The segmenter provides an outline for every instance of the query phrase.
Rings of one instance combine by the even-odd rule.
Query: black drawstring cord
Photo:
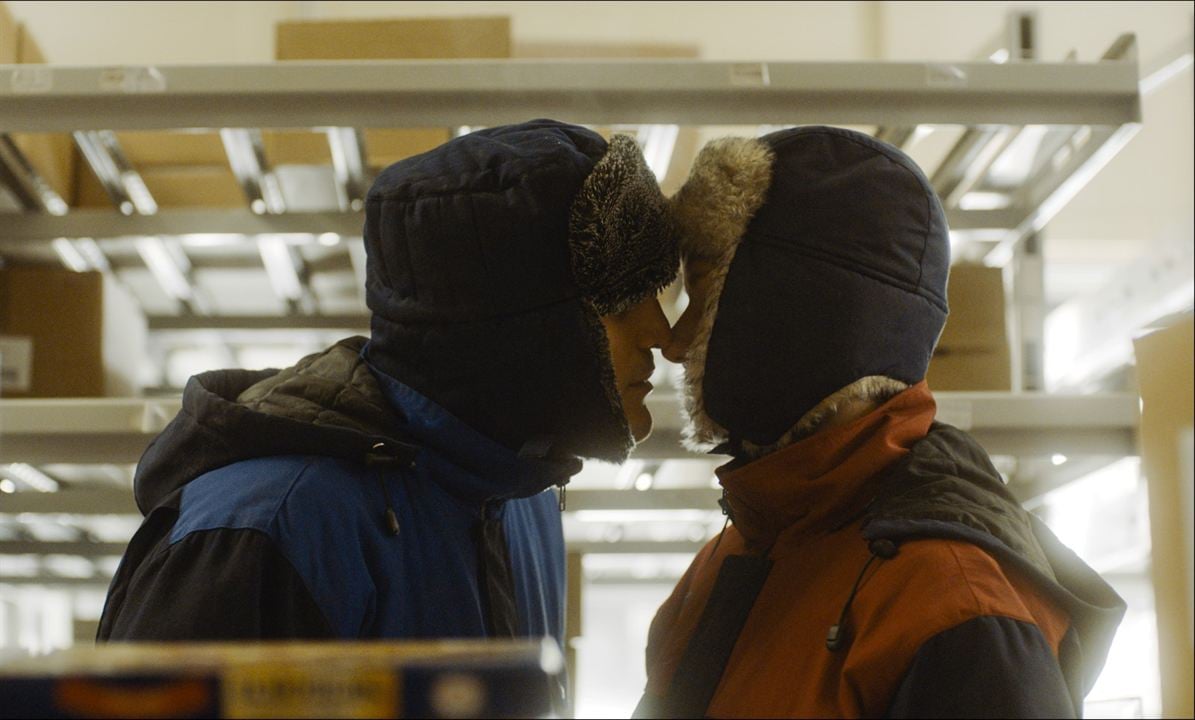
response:
[[[728,526],[733,518],[733,511],[727,499],[727,494],[724,487],[722,491],[722,497],[717,501],[723,513],[726,517],[723,528],[719,534],[710,555],[711,558],[716,557],[716,553]]]
[[[877,539],[869,543],[870,556],[857,577],[847,600],[843,607],[837,622],[829,628],[826,639],[826,648],[831,651],[837,651],[847,644],[847,634],[845,624],[846,616],[853,601],[872,562],[878,559],[890,559],[898,553],[898,548],[893,541],[886,539]]]
[[[392,536],[397,536],[400,532],[400,525],[391,498],[384,472],[379,471],[377,475],[385,506],[384,516],[387,528]],[[401,461],[397,454],[388,454],[384,451],[390,450],[385,442],[375,442],[366,456],[366,462],[367,466],[394,465]],[[409,461],[408,468],[414,468],[414,463],[413,455]]]
[[[550,471],[562,479],[554,485],[558,488],[558,507],[562,513],[566,507],[566,487],[572,476],[577,474],[582,468],[582,461],[576,456],[556,452],[555,438],[548,436],[536,436],[525,442],[518,452],[518,458],[523,459],[537,461],[549,467]]]
[[[381,472],[377,475],[385,503],[385,510],[384,514],[388,529],[391,535],[396,536],[400,534],[400,525],[393,507],[384,475]]]

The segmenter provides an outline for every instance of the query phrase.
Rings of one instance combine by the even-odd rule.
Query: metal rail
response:
[[[722,62],[687,60],[568,61],[564,60],[413,61],[331,61],[245,65],[100,67],[0,66],[0,130],[45,132],[95,129],[273,127],[411,127],[502,124],[539,116],[594,123],[654,123],[687,125],[832,123],[895,126],[941,123],[972,125],[1072,124],[1117,126],[1141,121],[1137,60],[1130,51],[1119,60],[1096,63]]]

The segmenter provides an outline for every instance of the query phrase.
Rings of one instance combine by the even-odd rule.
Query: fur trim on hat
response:
[[[606,152],[586,178],[571,208],[569,234],[572,264],[574,275],[583,293],[594,305],[600,315],[615,314],[626,310],[670,284],[677,274],[679,263],[675,226],[668,209],[668,203],[634,139],[626,135],[616,135],[610,141]]]
[[[766,445],[757,445],[748,441],[742,441],[742,448],[748,457],[755,459],[779,450],[795,442],[815,434],[823,425],[837,415],[840,409],[845,403],[855,400],[883,403],[910,387],[907,383],[884,376],[868,376],[860,379],[826,397],[800,419],[795,426],[786,432],[776,442]]]
[[[756,139],[740,138],[722,138],[709,143],[698,154],[688,179],[671,201],[680,237],[681,252],[685,256],[711,261],[714,267],[708,280],[710,291],[692,343],[685,358],[684,410],[688,420],[683,433],[684,444],[693,451],[707,451],[728,439],[728,432],[709,416],[704,406],[703,383],[707,352],[721,294],[736,250],[752,217],[763,204],[772,178],[773,153],[766,144]]]

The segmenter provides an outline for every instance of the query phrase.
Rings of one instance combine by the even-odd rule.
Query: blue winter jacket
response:
[[[150,446],[137,470],[136,494],[146,519],[133,539],[112,584],[99,631],[100,640],[276,638],[399,638],[531,636],[562,638],[565,588],[563,540],[557,494],[548,490],[576,471],[575,461],[522,457],[472,430],[427,398],[371,367],[363,356],[364,338],[352,338],[283,371],[222,371],[195,376],[187,385],[180,414]]]

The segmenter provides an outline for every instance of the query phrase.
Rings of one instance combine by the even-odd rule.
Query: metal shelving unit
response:
[[[1139,400],[1134,394],[1070,395],[936,392],[939,419],[968,431],[993,455],[1025,457],[1047,457],[1055,453],[1070,454],[1135,455]],[[32,464],[63,463],[135,464],[148,443],[178,411],[182,403],[178,397],[145,399],[88,399],[0,400],[0,455],[6,461]],[[640,459],[714,458],[688,452],[679,446],[681,423],[678,398],[668,395],[649,398],[648,406],[656,420],[652,435],[633,455]]]
[[[622,61],[339,61],[251,65],[123,67],[0,66],[0,141],[10,132],[72,132],[85,161],[112,197],[112,210],[76,210],[55,199],[12,143],[0,143],[0,179],[26,212],[0,214],[0,257],[36,253],[53,258],[52,244],[75,243],[96,269],[116,275],[148,269],[144,251],[129,249],[137,243],[169,244],[188,290],[173,295],[178,311],[148,315],[150,333],[321,330],[362,330],[369,325],[363,302],[352,312],[325,312],[310,277],[323,273],[351,276],[358,286],[363,268],[360,201],[370,173],[357,128],[489,126],[544,116],[593,125],[628,127],[738,125],[769,127],[814,123],[870,127],[877,136],[907,149],[926,133],[959,131],[935,166],[924,169],[943,198],[960,256],[1003,265],[1131,138],[1142,118],[1135,41],[1130,34],[1117,40],[1097,62],[962,62],[958,63]],[[1135,454],[1138,406],[1135,395],[1051,396],[1029,393],[940,393],[940,418],[968,430],[994,454],[1030,460],[1010,473],[1010,486],[1028,499],[1059,482],[1034,473],[1032,461],[1057,453],[1091,457]],[[0,463],[129,465],[180,407],[178,396],[139,399],[0,400]],[[243,209],[158,209],[122,153],[113,130],[219,129],[230,165],[245,194]],[[277,196],[274,169],[261,151],[259,128],[304,128],[328,134],[336,193],[331,208],[296,211]],[[268,287],[265,238],[282,238],[303,292],[288,298],[283,311],[231,315],[214,312],[197,291],[197,274],[213,267],[257,270]],[[136,514],[128,487],[70,484],[59,491],[0,494],[0,516],[56,514],[76,518]],[[716,510],[717,491],[708,486],[635,492],[578,488],[568,492],[569,510]],[[678,400],[662,393],[650,401],[657,428],[635,457],[646,462],[699,458],[680,449]],[[0,540],[0,554],[69,554],[98,559],[121,553],[122,543],[89,540],[82,529],[78,537],[49,541],[20,536]],[[1029,170],[1013,184],[992,178],[991,165],[1029,128],[1044,126]],[[571,540],[572,552],[692,552],[701,544],[695,540]],[[108,577],[99,570],[93,577],[0,575],[0,583],[100,584]],[[189,251],[182,239],[196,235],[223,236],[240,254]],[[323,234],[343,239],[320,260],[304,255]],[[976,207],[971,194],[999,195],[998,207]],[[244,247],[260,249],[260,264]]]
[[[1085,396],[991,393],[938,393],[939,419],[967,430],[994,455],[1045,458],[1058,453],[1075,456],[1123,456],[1137,453],[1138,397],[1128,394]],[[7,461],[36,465],[48,463],[135,463],[148,443],[180,409],[179,397],[146,399],[0,400],[0,455]],[[1,496],[0,515],[57,517],[64,524],[78,528],[78,537],[50,540],[19,537],[0,540],[0,555],[73,555],[96,561],[121,555],[124,542],[89,538],[85,528],[90,517],[119,515],[135,518],[138,513],[128,486],[72,487],[53,492],[22,492]],[[565,521],[593,511],[703,512],[716,521],[719,491],[709,486],[643,490],[570,489]],[[633,455],[638,459],[716,458],[685,453],[678,445],[681,424],[676,396],[652,398],[649,405],[658,422],[650,440]],[[570,552],[589,554],[695,553],[703,542],[690,539],[593,539],[579,536],[569,538]],[[0,584],[45,584],[100,587],[110,581],[110,575],[100,570],[84,578],[41,573],[34,576],[0,574]],[[1035,477],[1010,476],[1009,487],[1026,501],[1052,488]]]

